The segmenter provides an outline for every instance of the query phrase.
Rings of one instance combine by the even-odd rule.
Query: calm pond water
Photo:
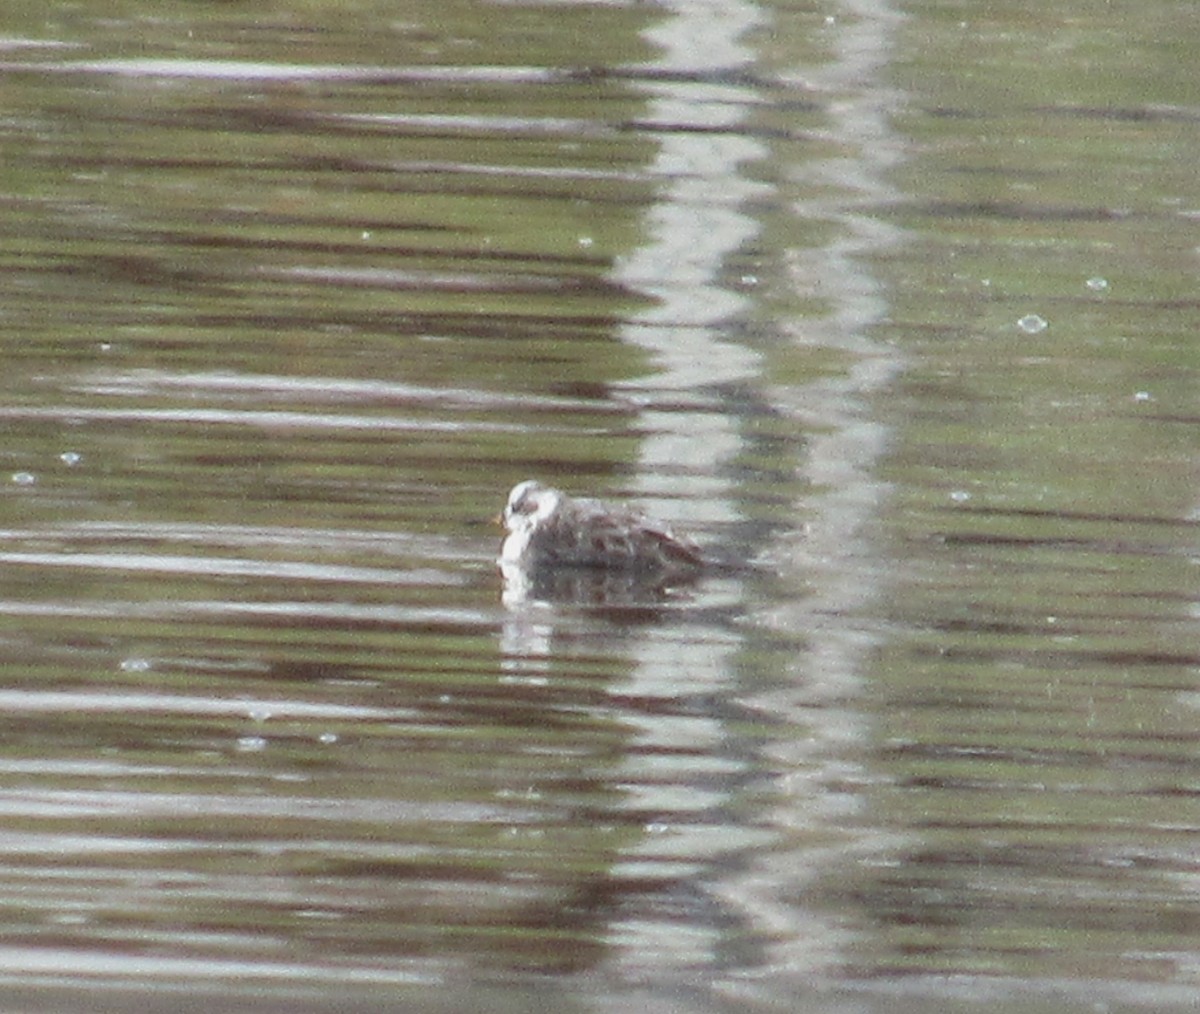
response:
[[[0,647],[0,984],[9,1006],[33,1010],[559,1010],[668,1012],[1192,1009],[1200,996],[1200,715],[1197,234],[1200,95],[1191,4],[883,2],[427,3],[84,3],[9,3],[0,35],[0,348]],[[578,492],[635,501],[751,567],[661,594],[580,580],[504,594],[492,519],[513,483],[533,475]]]

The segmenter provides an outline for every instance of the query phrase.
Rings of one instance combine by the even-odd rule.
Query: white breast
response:
[[[502,544],[500,558],[500,562],[521,563],[527,555],[528,549],[534,530],[532,523],[526,523],[520,525],[505,538]]]

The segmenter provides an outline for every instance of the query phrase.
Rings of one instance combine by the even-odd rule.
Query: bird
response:
[[[665,523],[648,517],[631,507],[610,504],[595,499],[573,497],[530,478],[513,486],[500,518],[507,530],[498,561],[502,569],[518,567],[533,571],[551,568],[589,568],[647,575],[685,575],[697,573],[708,563],[700,547],[686,537],[676,533]]]

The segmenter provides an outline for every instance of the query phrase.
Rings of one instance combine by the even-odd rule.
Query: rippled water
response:
[[[90,2],[12,6],[0,45],[0,349],[0,730],[0,983],[27,1009],[254,1009],[922,1010],[955,1006],[1006,1011],[1190,1007],[1197,993],[1196,620],[1195,89],[1186,6],[1164,2],[1132,15],[1088,5],[781,4],[317,4],[267,9]],[[492,519],[512,484],[532,475],[587,494],[634,500],[749,567],[659,593],[569,575],[503,598]]]

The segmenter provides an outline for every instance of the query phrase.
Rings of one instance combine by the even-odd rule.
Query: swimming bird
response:
[[[674,532],[667,524],[648,517],[630,507],[608,504],[592,498],[574,498],[534,480],[526,480],[513,487],[500,518],[508,531],[501,548],[499,563],[533,570],[554,567],[584,567],[650,574],[685,574],[702,569],[708,563],[700,548],[689,539]]]

